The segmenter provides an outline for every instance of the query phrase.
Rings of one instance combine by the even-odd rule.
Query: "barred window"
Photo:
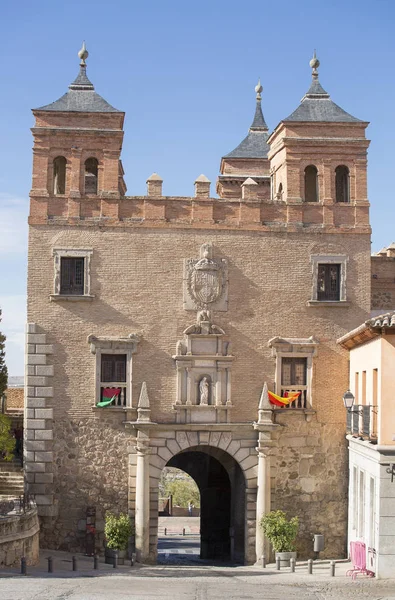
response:
[[[307,408],[308,404],[307,399],[307,357],[282,357],[281,362],[281,396],[286,397],[296,392],[300,392],[300,396],[287,407],[290,408]]]
[[[127,404],[127,354],[101,354],[101,361],[100,384],[100,402],[112,400],[108,405],[111,406],[125,407]]]
[[[317,300],[322,301],[340,301],[340,264],[321,264],[318,264],[317,296]]]
[[[60,294],[71,295],[84,295],[84,263],[85,259],[82,257],[61,257],[60,262]]]

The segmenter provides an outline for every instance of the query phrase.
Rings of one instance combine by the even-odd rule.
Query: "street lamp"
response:
[[[352,407],[354,403],[355,398],[351,391],[349,390],[348,390],[344,393],[343,398],[344,407],[348,410],[346,411],[350,412]]]

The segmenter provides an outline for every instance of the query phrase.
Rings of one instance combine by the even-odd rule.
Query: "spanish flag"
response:
[[[277,406],[282,407],[284,407],[288,405],[292,402],[296,400],[301,394],[301,392],[296,392],[286,396],[287,397],[282,397],[275,394],[269,391],[268,390],[268,395],[270,403]]]

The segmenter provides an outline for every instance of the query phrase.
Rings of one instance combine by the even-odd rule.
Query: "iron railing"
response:
[[[373,441],[377,439],[377,426],[376,422],[377,406],[369,405],[355,405],[347,411],[347,424],[346,422],[347,433]]]
[[[22,514],[26,513],[26,511],[35,506],[34,497],[27,493],[25,493],[19,496],[13,497],[8,496],[2,500],[0,496],[0,518],[11,516],[15,514]]]

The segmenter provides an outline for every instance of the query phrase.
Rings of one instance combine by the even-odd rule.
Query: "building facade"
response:
[[[348,384],[348,355],[335,340],[370,316],[370,232],[366,181],[367,125],[338,107],[318,82],[318,59],[311,60],[312,84],[296,110],[269,134],[261,107],[261,85],[256,87],[256,111],[248,134],[236,149],[221,159],[216,198],[210,195],[210,181],[204,176],[196,177],[194,197],[168,197],[162,195],[162,179],[155,173],[147,181],[147,196],[127,196],[121,160],[124,115],[99,96],[86,75],[86,49],[82,49],[79,75],[62,99],[35,110],[33,170],[29,223],[28,308],[26,367],[26,477],[29,491],[35,494],[42,521],[42,544],[48,547],[77,550],[84,544],[87,512],[94,506],[96,517],[96,544],[101,548],[105,510],[126,510],[135,518],[137,559],[154,563],[157,555],[158,480],[165,465],[181,468],[194,478],[201,492],[201,551],[204,558],[228,556],[239,562],[254,563],[266,552],[258,521],[271,507],[301,516],[300,556],[310,554],[312,533],[324,533],[327,542],[323,556],[338,556],[346,553],[347,469],[342,396]],[[296,390],[301,393],[288,409],[275,408],[268,400],[267,389],[283,396]]]
[[[348,538],[349,542],[361,542],[365,545],[366,562],[367,568],[372,571],[380,578],[394,578],[395,560],[395,421],[393,409],[393,393],[395,382],[394,370],[395,358],[395,310],[379,316],[375,316],[341,338],[338,343],[350,352],[350,388],[355,398],[354,404],[348,414],[349,472],[349,501]]]

